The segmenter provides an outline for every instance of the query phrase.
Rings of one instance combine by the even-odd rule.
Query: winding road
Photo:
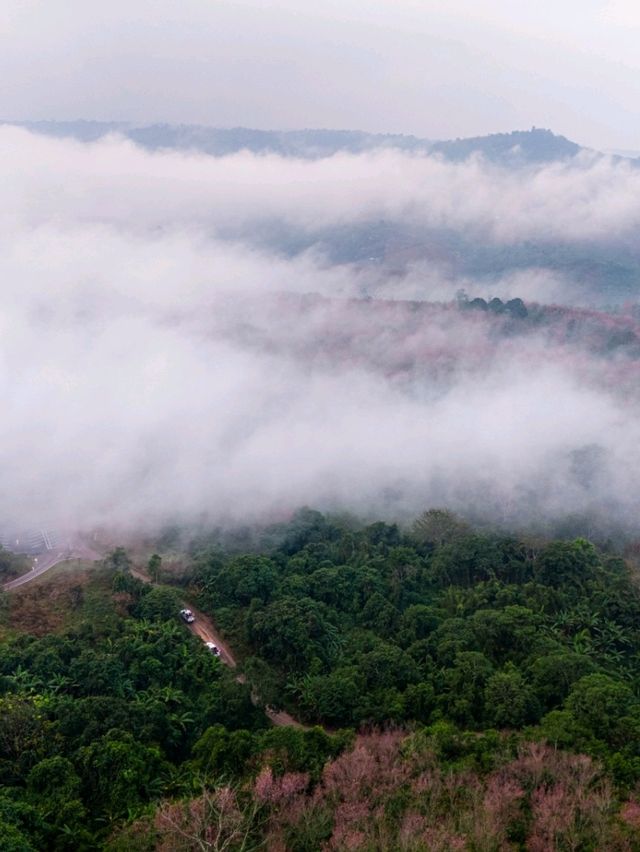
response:
[[[34,580],[61,562],[77,559],[83,559],[94,561],[102,558],[99,554],[83,543],[77,543],[70,547],[55,549],[33,558],[31,570],[2,585],[2,591],[10,591]]]

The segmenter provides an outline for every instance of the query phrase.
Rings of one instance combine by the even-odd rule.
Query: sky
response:
[[[637,106],[640,101],[640,6],[630,0],[543,0],[529,4],[494,0],[298,0],[86,0],[4,0],[0,6],[0,116],[6,120],[83,119],[206,124],[221,127],[245,126],[272,129],[324,127],[413,134],[434,139],[476,135],[534,126],[548,128],[597,149],[640,150]]]

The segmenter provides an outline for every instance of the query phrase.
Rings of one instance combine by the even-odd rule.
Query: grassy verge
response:
[[[60,563],[32,581],[4,595],[0,615],[0,638],[21,634],[40,636],[65,631],[84,620],[99,621],[114,615],[116,604],[111,595],[112,572],[92,562],[81,560],[72,560]]]

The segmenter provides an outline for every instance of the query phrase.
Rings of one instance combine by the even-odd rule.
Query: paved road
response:
[[[64,549],[57,549],[40,555],[32,560],[32,568],[24,574],[6,583],[2,587],[3,591],[9,591],[19,587],[35,579],[61,562],[76,559],[82,559],[94,561],[100,558],[98,554],[90,548],[82,544],[78,544],[70,548]]]

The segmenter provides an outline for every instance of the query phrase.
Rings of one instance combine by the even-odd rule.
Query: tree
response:
[[[426,643],[427,649],[438,665],[448,667],[453,665],[457,654],[462,651],[474,651],[479,650],[468,620],[461,618],[449,618],[441,623],[430,635]]]
[[[580,725],[584,726],[597,738],[611,744],[622,746],[626,744],[625,729],[627,731],[626,718],[630,716],[640,717],[640,703],[629,686],[607,675],[598,673],[585,676],[575,683],[572,687],[565,705]]]
[[[208,728],[193,747],[194,767],[205,777],[209,778],[224,777],[230,777],[236,774],[240,775],[247,761],[256,751],[256,741],[254,735],[247,730],[229,731],[222,725],[218,724]]]
[[[469,526],[452,512],[439,508],[433,508],[426,511],[416,519],[412,527],[412,536],[421,543],[428,543],[438,547],[451,542],[470,531]]]
[[[3,852],[36,852],[36,848],[31,843],[28,837],[15,825],[6,822],[0,818],[0,836],[2,839],[2,846]]]
[[[78,755],[87,804],[97,814],[105,814],[110,820],[126,815],[128,811],[134,810],[150,798],[151,794],[158,791],[158,782],[168,767],[157,747],[147,746],[137,741],[130,733],[113,729],[99,739],[80,749]]]
[[[216,605],[248,606],[254,598],[264,603],[269,601],[277,585],[278,579],[278,572],[272,560],[263,556],[248,555],[235,558],[208,578],[206,582],[207,591]]]
[[[0,698],[0,758],[11,760],[21,759],[22,764],[36,763],[44,748],[47,725],[44,715],[38,708],[36,700],[13,694],[9,694]]]
[[[204,852],[248,852],[264,848],[262,841],[252,835],[256,827],[260,803],[255,797],[246,802],[238,789],[228,786],[218,786],[213,789],[203,788],[201,795],[194,799],[182,802],[164,801],[155,813],[154,828],[158,838],[156,849],[160,852],[190,852],[195,849]]]
[[[132,689],[131,682],[127,676],[126,666],[116,655],[94,650],[93,648],[86,648],[69,664],[69,676],[73,683],[77,684],[77,693],[81,695],[114,695],[123,696]]]
[[[157,583],[160,579],[160,574],[162,562],[162,558],[155,552],[149,559],[147,567],[148,572],[153,581]]]
[[[513,316],[522,319],[526,318],[528,315],[528,310],[521,298],[517,297],[506,302],[505,307],[505,311],[509,312]]]
[[[406,608],[402,614],[398,634],[398,640],[403,646],[407,646],[414,642],[427,638],[438,626],[442,620],[441,615],[433,606],[422,604],[415,604]]]
[[[34,766],[27,777],[27,790],[30,799],[46,821],[51,845],[57,849],[79,850],[91,848],[91,838],[85,827],[87,814],[81,800],[81,782],[72,763],[62,756],[54,756],[44,760]]]
[[[443,689],[439,697],[439,703],[443,713],[458,723],[464,725],[475,725],[483,718],[485,690],[489,679],[493,673],[493,665],[482,653],[467,651],[456,653],[454,665],[443,673]]]
[[[0,842],[3,852],[37,852],[46,842],[46,827],[42,818],[34,806],[12,794],[17,791],[4,788],[0,793]]]
[[[394,547],[400,545],[401,541],[401,536],[397,524],[389,524],[382,522],[377,522],[368,526],[364,531],[366,537],[371,544],[376,545],[382,545],[385,547]]]
[[[108,554],[104,561],[105,566],[115,571],[122,572],[129,572],[131,568],[132,563],[126,551],[123,547],[119,546],[114,549],[110,554]]]
[[[394,631],[399,619],[399,612],[397,608],[387,600],[382,594],[376,592],[369,597],[362,609],[359,620],[362,625],[370,628],[378,634],[382,636],[387,636]]]
[[[395,644],[384,642],[378,642],[372,650],[359,657],[358,662],[358,667],[366,679],[368,688],[375,689],[394,687],[404,689],[408,683],[418,681],[418,671],[416,665],[409,655],[404,652]]]
[[[554,653],[536,657],[530,664],[529,669],[533,687],[538,699],[546,710],[550,710],[561,705],[567,696],[573,684],[586,675],[594,672],[595,664],[587,656],[569,651],[559,651]]]
[[[429,681],[422,681],[418,683],[408,685],[404,693],[405,715],[408,720],[414,720],[428,725],[436,705],[436,699],[434,686]]]
[[[600,563],[596,549],[591,543],[583,539],[577,539],[572,542],[554,542],[546,546],[537,556],[534,568],[535,576],[538,581],[549,586],[559,586],[563,584],[571,584],[582,585],[587,580],[593,577]]]
[[[330,725],[347,726],[361,720],[360,713],[361,700],[366,696],[362,674],[354,667],[337,668],[329,674],[310,676],[303,679],[298,685],[299,690],[298,695],[299,704],[305,716],[310,719],[321,720]]]
[[[279,775],[289,772],[308,772],[314,780],[319,780],[322,770],[328,759],[337,756],[352,740],[351,732],[343,731],[330,735],[323,729],[317,726],[310,729],[303,729],[290,726],[273,726],[257,735],[261,760],[267,762],[273,771]]]
[[[499,664],[507,659],[520,660],[529,655],[539,634],[541,622],[541,617],[528,608],[517,605],[510,605],[500,609],[480,609],[475,612],[470,620],[478,645],[487,656]]]
[[[287,670],[307,669],[314,657],[327,662],[335,653],[338,638],[336,628],[329,622],[327,607],[308,598],[297,599],[291,598],[281,598],[263,609],[255,611],[251,616],[247,626],[248,634],[253,648],[280,668]]]
[[[530,721],[535,714],[534,709],[535,705],[533,693],[519,671],[511,664],[507,664],[504,669],[493,674],[488,680],[484,691],[484,695],[486,719],[490,725],[500,728],[506,727],[515,728],[522,726],[525,722]]]
[[[149,588],[141,598],[137,607],[134,612],[139,618],[155,621],[167,621],[171,619],[175,619],[180,607],[180,603],[179,598],[175,590],[163,587]]]
[[[434,580],[440,586],[455,585],[469,587],[478,582],[487,580],[496,576],[502,562],[501,541],[491,537],[478,535],[467,535],[453,540],[439,548],[432,561],[431,572]]]

